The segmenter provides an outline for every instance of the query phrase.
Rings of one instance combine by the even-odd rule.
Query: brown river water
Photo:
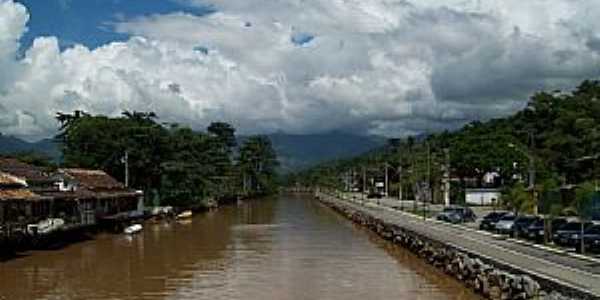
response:
[[[146,224],[143,233],[133,237],[122,235],[100,234],[92,240],[70,245],[58,250],[37,251],[26,253],[21,257],[0,262],[0,300],[41,299],[63,300],[80,299],[212,299],[284,300],[289,299],[480,299],[458,282],[429,266],[408,252],[351,223],[322,205],[303,196],[284,195],[276,199],[253,201],[235,206],[223,207],[216,211],[198,215],[186,222],[165,222],[161,224]]]

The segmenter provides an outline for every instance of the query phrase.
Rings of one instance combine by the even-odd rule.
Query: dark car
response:
[[[586,228],[583,235],[584,239],[584,243],[586,250],[596,251],[600,251],[600,225],[594,225]],[[579,251],[581,251],[581,233],[573,233],[569,238],[569,245],[573,246]]]
[[[527,235],[527,228],[532,224],[539,220],[541,220],[541,218],[536,216],[529,216],[525,215],[523,216],[519,216],[515,219],[513,227],[513,230],[516,235],[520,237],[523,237]]]
[[[437,215],[436,218],[438,220],[457,224],[455,223],[473,222],[476,220],[476,216],[472,210],[468,207],[456,206],[445,207],[442,212]]]
[[[575,222],[569,222],[560,227],[553,235],[553,242],[560,246],[576,246],[571,243],[570,238],[575,234],[581,234],[581,222]],[[584,230],[593,225],[594,224],[590,222],[586,222],[584,225]]]
[[[507,212],[499,211],[495,212],[491,212],[485,216],[483,218],[479,226],[480,230],[493,230],[495,229],[495,225],[503,216],[507,214]]]
[[[600,225],[595,225],[591,227],[585,233],[585,238],[584,236],[586,249],[587,249],[593,252],[600,252]]]
[[[367,195],[368,200],[369,199],[380,199],[384,196],[380,193],[374,192],[372,192]]]
[[[526,238],[533,240],[537,242],[542,242],[544,239],[544,233],[545,221],[542,217],[527,227],[526,232]],[[563,218],[555,218],[550,221],[550,238],[562,226],[567,223],[567,220]]]
[[[508,213],[504,215],[496,222],[495,226],[495,230],[497,233],[504,234],[510,234],[513,232],[514,228],[514,223],[517,217],[512,213]]]

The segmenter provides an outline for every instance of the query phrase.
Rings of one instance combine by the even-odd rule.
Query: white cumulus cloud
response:
[[[60,51],[56,37],[38,37],[22,57],[17,58],[18,40],[25,30],[29,16],[23,6],[10,0],[0,0],[0,117],[0,131],[25,136],[43,136],[56,131],[55,112],[76,109],[115,116],[124,110],[154,111],[165,121],[177,121],[199,128],[214,120],[230,121],[244,133],[280,130],[299,133],[341,129],[395,136],[455,127],[475,118],[487,118],[510,113],[523,106],[529,94],[540,89],[571,88],[583,79],[596,78],[600,72],[600,37],[594,29],[599,27],[600,3],[590,0],[523,1],[461,0],[282,0],[278,1],[178,0],[190,5],[213,6],[217,12],[203,16],[181,13],[146,16],[114,24],[114,30],[132,35],[128,41],[110,43],[93,50],[80,45]]]

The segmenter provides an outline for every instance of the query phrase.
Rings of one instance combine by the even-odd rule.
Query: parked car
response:
[[[508,213],[501,217],[496,223],[495,227],[495,231],[502,234],[507,234],[512,233],[514,224],[516,217],[513,213]]]
[[[515,219],[513,227],[513,232],[519,237],[526,237],[527,235],[527,228],[532,224],[539,220],[541,220],[541,218],[536,216],[520,215]]]
[[[533,223],[529,225],[526,230],[526,238],[533,240],[537,242],[541,242],[544,240],[544,236],[545,232],[544,233],[545,221],[542,217]],[[554,233],[556,233],[559,228],[568,222],[565,218],[553,218],[550,222],[550,239]]]
[[[369,199],[380,199],[384,196],[380,193],[374,192],[372,192],[367,195],[368,200]]]
[[[581,234],[581,222],[575,221],[577,222],[569,222],[560,227],[553,235],[553,242],[560,246],[576,246],[570,242],[570,238],[575,234]],[[584,230],[593,225],[593,222],[585,222],[584,225]]]
[[[586,250],[596,251],[600,251],[600,225],[594,225],[586,228],[583,235],[584,241],[584,245]],[[568,244],[575,247],[577,251],[581,251],[581,233],[573,233],[569,238]]]
[[[509,212],[499,211],[494,211],[496,212],[491,212],[485,216],[483,218],[479,226],[480,230],[494,230],[496,224],[502,217],[508,213]]]
[[[467,207],[457,206],[451,206],[444,208],[444,210],[437,215],[436,218],[438,220],[456,224],[456,223],[473,222],[475,221],[477,217],[471,209]]]
[[[586,249],[593,252],[600,252],[600,225],[595,225],[588,229],[588,230],[585,234],[585,241]]]

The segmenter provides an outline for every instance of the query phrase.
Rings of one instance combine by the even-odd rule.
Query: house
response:
[[[465,191],[465,203],[471,205],[478,205],[482,206],[497,205],[499,200],[501,196],[502,190],[498,188],[466,188]]]
[[[115,179],[103,171],[99,170],[73,169],[59,169],[56,174],[58,190],[52,194],[57,204],[75,201],[78,205],[78,211],[82,223],[88,225],[93,225],[97,220],[115,219],[113,220],[124,219],[139,216],[143,213],[143,193],[126,187]]]
[[[15,232],[25,232],[27,224],[34,223],[46,218],[49,214],[51,209],[51,199],[37,194],[30,190],[25,179],[17,177],[11,174],[0,172],[0,235],[6,237]]]
[[[501,177],[500,173],[496,171],[491,171],[493,172],[486,172],[483,176],[482,181],[482,185],[483,185],[487,187],[499,186],[501,182]]]
[[[103,171],[99,170],[73,169],[60,169],[52,173],[42,168],[30,165],[16,159],[0,157],[0,170],[4,175],[5,188],[3,192],[8,200],[9,192],[11,196],[19,195],[28,200],[19,202],[19,209],[26,209],[26,215],[49,218],[62,218],[68,227],[78,227],[96,224],[98,219],[126,215],[140,215],[143,211],[143,193],[128,188]],[[29,200],[37,197],[45,200],[34,205]]]
[[[56,181],[52,174],[43,168],[24,163],[16,159],[0,157],[0,172],[2,172],[24,179],[29,189],[34,192],[52,191],[56,189]]]

